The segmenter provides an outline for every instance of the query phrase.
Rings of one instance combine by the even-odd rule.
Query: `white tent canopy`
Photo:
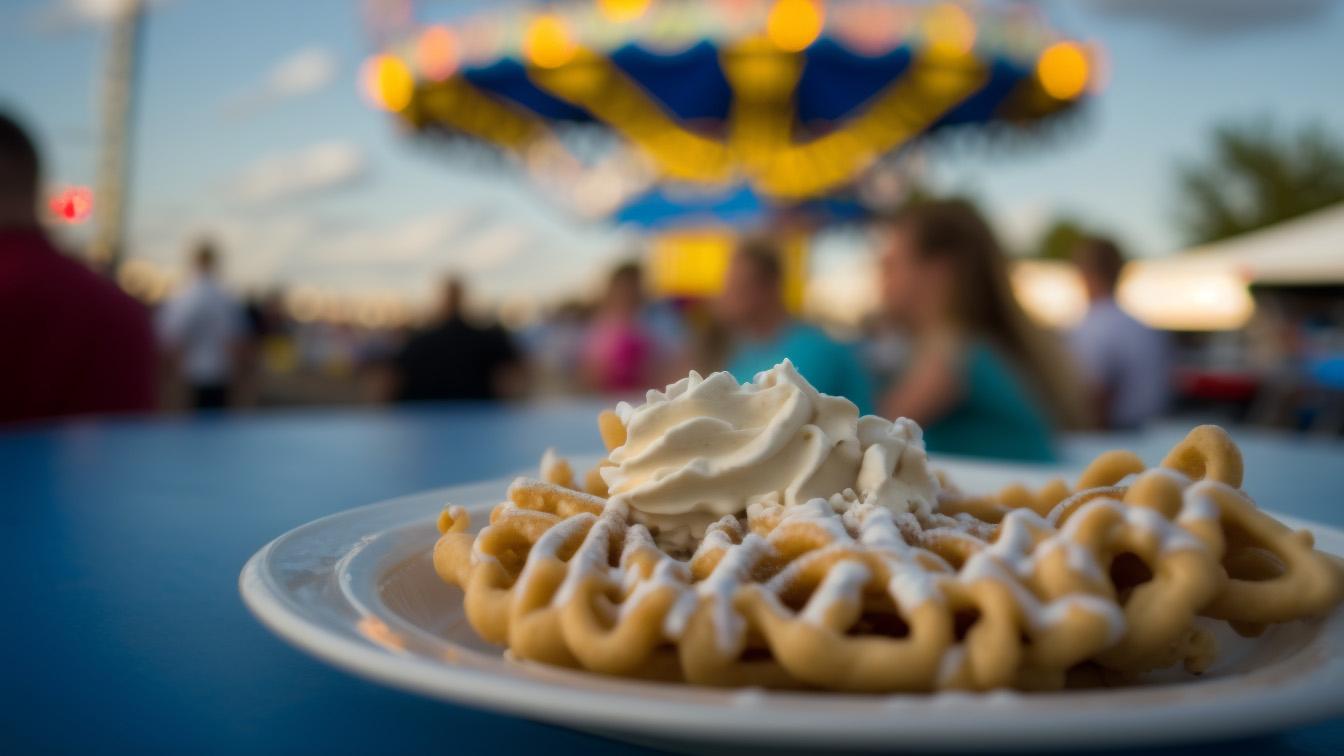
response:
[[[1212,330],[1238,328],[1247,323],[1255,308],[1247,288],[1251,284],[1295,285],[1344,283],[1344,203],[1256,231],[1164,258],[1133,263],[1126,272],[1117,296],[1122,305],[1137,317],[1157,327],[1182,330]]]
[[[1143,262],[1140,267],[1156,271],[1173,271],[1190,269],[1207,270],[1212,267],[1236,273],[1249,284],[1309,284],[1344,283],[1344,204],[1339,204],[1276,225],[1212,244],[1191,249],[1164,259]]]

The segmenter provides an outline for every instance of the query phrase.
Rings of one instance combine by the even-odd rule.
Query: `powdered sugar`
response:
[[[582,504],[601,505],[600,516],[585,511],[563,518],[506,504],[509,517],[537,517],[553,522],[534,543],[518,581],[527,582],[535,565],[573,547],[564,579],[550,602],[557,607],[575,599],[579,587],[596,577],[601,591],[619,590],[618,621],[669,590],[673,602],[662,618],[662,632],[669,641],[681,640],[698,611],[706,611],[717,649],[726,656],[742,651],[748,625],[737,603],[747,585],[759,585],[773,612],[791,613],[781,597],[824,571],[796,618],[819,627],[831,627],[838,605],[863,605],[866,590],[883,590],[907,621],[922,605],[945,604],[948,585],[971,587],[988,580],[1008,588],[1025,629],[1033,636],[1086,616],[1103,625],[1109,645],[1125,635],[1124,609],[1102,591],[1109,554],[1097,554],[1084,544],[1085,527],[1124,528],[1157,555],[1207,548],[1186,526],[1219,519],[1220,511],[1214,495],[1233,489],[1212,481],[1193,482],[1174,471],[1162,471],[1182,487],[1181,509],[1170,519],[1156,508],[1122,502],[1128,488],[1093,489],[1068,497],[1045,518],[1026,508],[1009,511],[996,526],[963,513],[952,517],[916,502],[905,509],[878,503],[870,493],[886,484],[860,480],[867,497],[846,489],[827,498],[814,497],[789,503],[789,496],[772,491],[752,498],[745,506],[746,521],[731,513],[707,524],[688,564],[666,553],[646,526],[632,521],[632,501],[619,495],[606,500],[574,494]],[[1058,563],[1099,590],[1044,597],[1031,588],[1042,570]],[[966,662],[966,649],[957,643],[940,660],[939,679],[943,685],[960,675]],[[692,378],[667,390],[668,400],[699,390],[713,379]],[[510,489],[530,496],[544,491],[545,484],[519,480]],[[689,565],[714,565],[697,583]],[[873,456],[894,469],[904,462],[882,453]],[[494,559],[480,551],[480,537],[473,549],[473,560]],[[548,454],[542,469],[554,470],[561,462]]]

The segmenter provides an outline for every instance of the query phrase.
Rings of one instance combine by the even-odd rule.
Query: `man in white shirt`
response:
[[[226,407],[229,400],[229,389],[244,328],[244,313],[238,301],[219,284],[215,277],[217,257],[210,243],[202,243],[195,251],[193,259],[195,274],[190,284],[165,304],[158,314],[156,326],[163,347],[190,388],[192,406],[198,409]]]
[[[1107,238],[1084,239],[1074,250],[1073,259],[1082,277],[1090,301],[1088,313],[1071,335],[1070,344],[1073,354],[1089,381],[1096,413],[1102,427],[1114,429],[1136,428],[1162,413],[1168,405],[1171,385],[1171,348],[1166,334],[1147,327],[1122,310],[1115,301],[1115,291],[1125,260],[1118,246]]]

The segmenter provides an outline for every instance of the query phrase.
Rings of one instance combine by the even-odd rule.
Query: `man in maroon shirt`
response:
[[[147,411],[156,407],[156,360],[152,327],[145,308],[110,282],[55,249],[38,224],[37,207],[40,167],[35,147],[21,126],[0,112],[0,424],[56,416],[95,413]]]

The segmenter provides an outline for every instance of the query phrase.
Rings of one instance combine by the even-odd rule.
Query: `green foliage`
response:
[[[1286,134],[1265,118],[1222,125],[1213,131],[1210,153],[1203,160],[1178,167],[1179,198],[1175,218],[1182,235],[1192,244],[1209,243],[1270,225],[1344,201],[1344,146],[1316,124]]]
[[[1067,218],[1058,218],[1043,233],[1034,251],[1034,256],[1042,259],[1066,261],[1070,260],[1074,249],[1079,242],[1089,234],[1088,230],[1074,220]]]

